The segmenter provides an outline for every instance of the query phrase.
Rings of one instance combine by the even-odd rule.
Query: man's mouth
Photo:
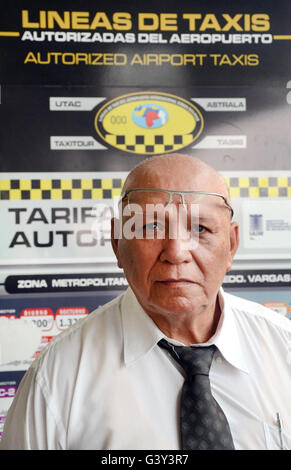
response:
[[[181,288],[184,284],[185,286],[188,285],[193,284],[193,281],[189,279],[183,278],[179,278],[181,279],[171,279],[157,280],[157,282],[163,285],[171,287],[180,286]]]

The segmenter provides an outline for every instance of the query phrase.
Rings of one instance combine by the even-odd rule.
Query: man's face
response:
[[[171,219],[171,209],[175,214],[179,213],[180,197],[174,198],[173,203],[165,217],[166,225],[165,236],[161,238],[131,238],[123,237],[112,244],[117,257],[119,267],[123,268],[126,277],[137,298],[144,309],[153,319],[156,314],[164,316],[199,313],[215,304],[217,293],[223,281],[224,275],[229,269],[238,244],[237,224],[230,222],[230,212],[220,197],[209,196],[205,203],[199,204],[199,219],[195,223],[195,240],[176,231],[179,235],[173,238],[169,237],[168,228],[171,221],[179,226],[181,218]],[[182,190],[181,177],[178,170],[172,177],[160,176],[164,173],[147,178],[147,187]],[[196,185],[197,179],[192,179],[191,188],[188,182],[185,190],[203,190],[203,176]],[[137,187],[144,187],[144,181],[136,181]],[[204,190],[209,191],[209,178]],[[154,231],[157,225],[152,225]],[[187,220],[189,226],[189,216]],[[197,233],[199,238],[197,243]]]

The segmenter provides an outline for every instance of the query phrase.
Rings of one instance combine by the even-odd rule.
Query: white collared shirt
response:
[[[184,379],[182,370],[166,351],[158,347],[157,342],[165,336],[140,306],[131,290],[127,289],[126,293],[97,310],[57,337],[39,356],[26,374],[7,416],[0,449],[179,449],[179,398]],[[290,321],[258,304],[225,293],[221,290],[219,295],[222,314],[216,333],[208,343],[215,343],[218,348],[209,373],[213,395],[222,408],[228,420],[236,449],[279,449],[283,446],[291,450],[291,422],[290,401],[291,379],[291,325]],[[281,431],[278,424],[277,413],[280,417]]]

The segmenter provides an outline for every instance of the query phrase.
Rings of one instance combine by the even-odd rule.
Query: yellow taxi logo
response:
[[[100,139],[110,146],[123,151],[138,154],[146,154],[151,155],[174,152],[179,150],[193,143],[201,134],[204,124],[203,116],[197,107],[192,103],[182,98],[169,94],[156,92],[150,93],[141,92],[120,96],[108,102],[99,109],[95,117],[95,129]]]

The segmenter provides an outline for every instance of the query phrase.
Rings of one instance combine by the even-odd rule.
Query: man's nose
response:
[[[187,239],[183,239],[177,238],[172,239],[166,238],[163,244],[163,248],[160,255],[160,261],[169,263],[174,264],[178,264],[186,262],[186,263],[192,261],[192,256],[191,249],[193,248],[191,240]]]

